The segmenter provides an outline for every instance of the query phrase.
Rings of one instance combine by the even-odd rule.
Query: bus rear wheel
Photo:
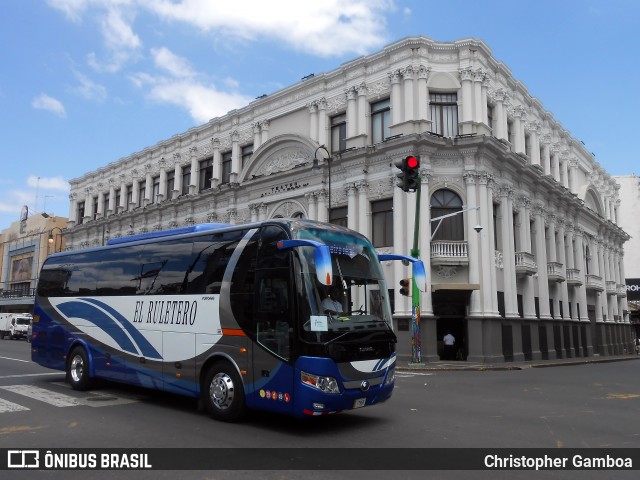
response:
[[[227,362],[218,362],[210,367],[204,379],[202,391],[203,399],[210,414],[214,419],[227,422],[233,422],[238,420],[243,416],[245,408],[245,398],[242,380],[233,366]]]
[[[90,389],[92,385],[92,380],[89,375],[89,365],[87,353],[83,347],[76,347],[71,352],[68,359],[67,368],[67,379],[71,386],[75,390],[82,391]]]

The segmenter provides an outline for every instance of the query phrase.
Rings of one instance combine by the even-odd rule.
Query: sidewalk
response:
[[[415,364],[399,361],[396,364],[396,369],[403,372],[412,371],[488,371],[521,370],[532,368],[541,368],[561,366],[583,365],[597,363],[603,363],[636,360],[640,360],[640,356],[633,354],[623,354],[625,355],[607,356],[600,356],[568,358],[549,360],[540,360],[513,362],[491,363],[477,363],[462,361],[439,361],[420,364]]]

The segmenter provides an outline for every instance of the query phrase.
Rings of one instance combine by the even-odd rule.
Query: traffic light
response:
[[[396,185],[404,191],[407,192],[413,192],[417,190],[419,186],[419,171],[420,163],[418,157],[414,156],[407,156],[401,161],[396,162],[394,165],[402,171],[396,175],[397,180]]]
[[[406,296],[411,296],[412,294],[411,287],[412,279],[410,278],[402,278],[399,283],[401,287],[399,291],[400,294]]]

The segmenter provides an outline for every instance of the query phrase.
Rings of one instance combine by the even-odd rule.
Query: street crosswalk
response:
[[[30,410],[44,404],[59,408],[84,406],[93,407],[101,407],[121,405],[138,402],[137,398],[129,398],[106,391],[92,392],[69,392],[73,394],[62,393],[63,388],[69,389],[68,385],[63,382],[52,382],[44,388],[38,386],[25,384],[0,386],[0,414]]]

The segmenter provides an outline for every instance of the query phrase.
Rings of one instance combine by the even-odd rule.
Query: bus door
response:
[[[290,263],[291,252],[277,250],[276,241],[287,238],[285,232],[278,226],[269,226],[262,229],[256,260],[253,321],[251,327],[255,342],[253,346],[252,368],[255,408],[288,413],[292,411],[293,377],[292,357],[293,323],[295,308],[292,293]]]

